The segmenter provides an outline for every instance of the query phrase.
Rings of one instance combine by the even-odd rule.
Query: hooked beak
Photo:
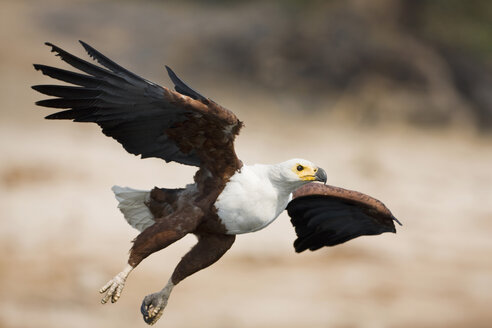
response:
[[[318,168],[318,169],[315,175],[315,181],[319,181],[324,183],[325,185],[327,181],[327,176],[325,170],[321,169],[323,168]]]

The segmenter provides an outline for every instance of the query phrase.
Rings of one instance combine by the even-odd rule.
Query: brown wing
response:
[[[233,113],[201,95],[186,85],[167,67],[170,76],[178,93],[144,79],[118,65],[87,44],[80,42],[88,54],[103,66],[95,65],[79,58],[50,43],[46,43],[61,59],[85,74],[60,69],[43,65],[34,64],[35,69],[50,77],[75,85],[76,86],[46,85],[33,86],[34,89],[44,94],[59,98],[37,101],[37,105],[47,107],[68,109],[47,116],[46,119],[68,119],[78,122],[94,122],[100,126],[104,134],[117,140],[128,152],[145,158],[154,157],[189,165],[208,168],[214,175],[221,174],[225,171],[233,171],[241,165],[235,154],[233,142],[240,129],[242,124]]]
[[[363,235],[376,235],[386,232],[396,232],[394,221],[400,223],[383,203],[367,195],[358,192],[332,186],[314,183],[310,183],[300,188],[294,192],[293,199],[287,206],[287,210],[298,237],[294,243],[296,252],[301,252],[307,249],[316,250],[324,246],[333,246]]]

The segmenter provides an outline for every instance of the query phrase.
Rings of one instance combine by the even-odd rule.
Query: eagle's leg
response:
[[[106,293],[100,302],[105,305],[110,299],[113,304],[119,299],[127,278],[131,271],[144,259],[151,254],[160,250],[166,247],[185,236],[188,233],[194,231],[199,222],[200,217],[196,216],[188,215],[186,220],[182,220],[180,215],[184,213],[176,213],[159,221],[146,229],[136,237],[129,256],[128,264],[123,271],[118,274],[99,290],[101,294]],[[179,218],[182,222],[178,225],[177,221]]]
[[[145,322],[152,325],[160,318],[166,305],[171,292],[175,285],[187,277],[198,271],[207,267],[216,262],[232,245],[235,239],[235,235],[205,234],[197,234],[198,240],[197,244],[184,256],[175,269],[171,277],[165,287],[160,291],[146,296],[142,302],[141,311]]]

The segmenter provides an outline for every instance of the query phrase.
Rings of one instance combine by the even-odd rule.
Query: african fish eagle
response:
[[[66,109],[50,115],[46,119],[68,119],[77,122],[95,122],[101,127],[104,134],[117,140],[128,152],[145,158],[152,157],[198,167],[192,183],[181,189],[155,188],[148,192],[114,186],[113,190],[126,221],[141,232],[133,242],[127,266],[100,289],[102,303],[117,302],[130,273],[145,257],[168,246],[190,233],[197,236],[198,242],[181,260],[163,289],[144,298],[141,306],[144,322],[154,324],[161,316],[174,286],[190,275],[213,264],[232,246],[236,235],[264,229],[287,208],[298,237],[294,243],[295,251],[316,250],[324,246],[333,246],[362,235],[376,235],[385,232],[396,232],[393,220],[399,223],[383,203],[364,194],[327,185],[327,175],[323,169],[304,159],[291,159],[275,165],[244,165],[235,154],[234,141],[243,125],[235,114],[189,87],[166,65],[167,71],[174,85],[174,91],[146,80],[120,66],[84,42],[80,42],[87,52],[100,66],[81,59],[50,43],[46,43],[61,59],[83,73],[35,64],[35,69],[52,78],[66,82],[73,85],[37,85],[32,87],[39,92],[56,98],[38,101],[37,106]]]

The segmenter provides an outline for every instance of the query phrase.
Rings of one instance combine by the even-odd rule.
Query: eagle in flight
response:
[[[383,203],[362,193],[326,185],[327,175],[323,169],[304,159],[292,159],[273,165],[258,164],[245,166],[236,155],[233,143],[243,124],[235,114],[189,87],[166,65],[167,70],[175,91],[146,80],[120,66],[81,40],[82,47],[100,66],[81,59],[50,43],[45,43],[62,59],[81,73],[38,64],[34,65],[35,69],[52,78],[66,82],[72,85],[35,85],[32,89],[54,98],[38,101],[37,105],[52,108],[65,109],[45,117],[49,119],[65,119],[77,122],[92,122],[98,124],[105,135],[114,138],[130,153],[145,158],[152,157],[198,167],[192,183],[180,189],[154,188],[148,192],[115,186],[113,190],[119,203],[119,208],[130,225],[139,230],[140,234],[134,239],[127,266],[100,289],[102,303],[115,302],[119,299],[129,274],[147,256],[166,247],[192,232],[199,240],[180,261],[163,289],[144,298],[140,307],[145,323],[153,324],[160,318],[173,288],[188,276],[215,263],[233,245],[236,235],[257,231],[266,227],[287,209],[298,238],[294,242],[295,251],[316,250],[324,246],[333,246],[363,235],[376,235],[385,232],[395,232],[394,220],[399,223]]]

